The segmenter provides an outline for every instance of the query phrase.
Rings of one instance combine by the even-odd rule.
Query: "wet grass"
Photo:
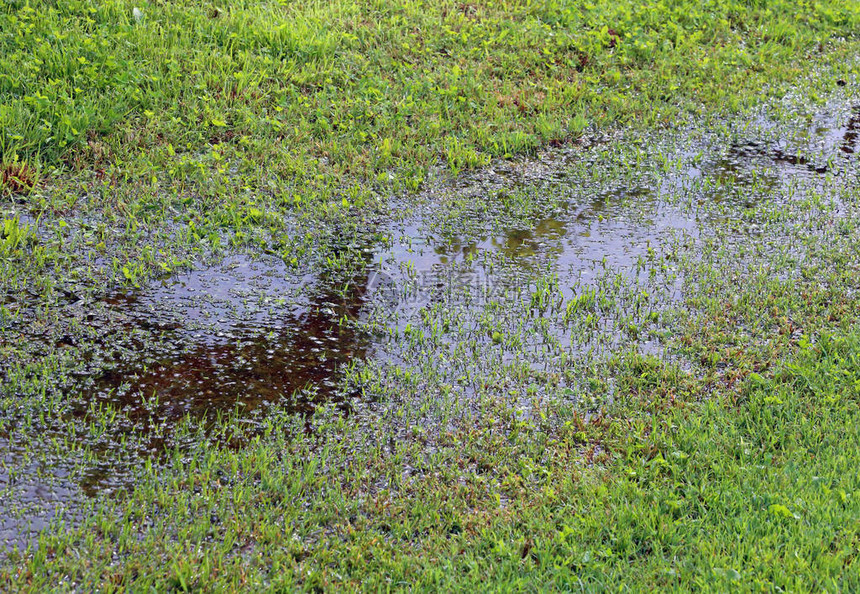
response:
[[[3,104],[0,148],[6,191],[42,220],[59,245],[46,253],[69,273],[62,283],[140,282],[188,263],[193,256],[232,244],[273,252],[299,267],[329,256],[337,237],[353,237],[372,227],[383,204],[368,189],[386,193],[417,189],[437,165],[453,172],[486,164],[490,158],[532,152],[541,146],[571,141],[588,129],[614,123],[659,126],[708,110],[736,110],[760,100],[762,91],[775,97],[814,60],[831,60],[837,73],[830,86],[845,78],[846,39],[856,30],[857,10],[849,1],[801,9],[787,3],[757,7],[719,1],[703,6],[641,6],[635,2],[576,7],[522,3],[408,3],[401,5],[336,3],[159,5],[139,6],[129,2],[44,4],[7,3],[0,21],[0,39],[5,57],[0,81]],[[25,186],[35,183],[42,190],[26,198]]]
[[[856,369],[857,200],[852,181],[859,163],[832,142],[809,158],[831,160],[828,173],[810,172],[805,163],[777,160],[772,176],[762,176],[770,149],[740,159],[732,150],[733,124],[721,132],[682,139],[650,136],[647,144],[633,139],[568,165],[553,165],[547,182],[502,181],[485,172],[433,192],[436,202],[414,225],[379,248],[378,257],[394,291],[371,291],[363,313],[348,321],[375,338],[382,353],[345,372],[342,382],[362,395],[349,417],[321,404],[309,421],[276,405],[246,433],[230,414],[203,434],[193,417],[173,428],[166,458],[150,458],[131,485],[107,483],[119,496],[83,501],[71,525],[46,532],[29,555],[12,554],[7,583],[41,588],[58,581],[198,589],[245,587],[431,587],[472,589],[491,584],[599,589],[625,584],[640,587],[851,589],[856,582],[856,483],[850,470],[855,461]],[[799,138],[786,152],[817,145],[802,133],[810,107],[788,101],[772,110],[794,112],[794,127],[781,126],[780,135]],[[122,417],[94,408],[81,428],[97,442]],[[484,208],[469,187],[510,186],[481,199],[513,205],[505,209]],[[837,130],[850,129],[851,101],[833,100]],[[744,135],[765,138],[770,124],[740,124]],[[130,442],[110,450],[135,457]],[[27,438],[7,424],[17,444]],[[472,217],[455,214],[477,206]]]
[[[508,589],[846,590],[860,588],[857,459],[858,294],[857,7],[848,2],[642,5],[623,1],[578,7],[523,3],[181,5],[108,3],[8,4],[0,13],[3,224],[0,234],[0,537],[10,545],[0,571],[1,590]]]

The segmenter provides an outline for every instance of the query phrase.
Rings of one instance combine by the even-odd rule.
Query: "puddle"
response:
[[[16,449],[6,439],[0,439],[0,513],[0,550],[23,550],[36,539],[39,533],[58,521],[67,520],[74,516],[69,504],[81,498],[81,491],[63,465],[47,465],[33,456]]]
[[[631,269],[671,231],[697,235],[699,223],[669,205],[648,187],[613,188],[591,196],[585,190],[578,201],[563,200],[552,214],[527,227],[503,229],[490,218],[472,234],[428,233],[434,226],[432,208],[410,222],[388,228],[388,246],[353,249],[359,272],[345,280],[297,274],[279,260],[232,255],[216,266],[201,268],[164,280],[139,291],[112,294],[98,305],[104,313],[86,317],[84,325],[110,318],[121,331],[99,341],[89,366],[79,371],[75,390],[85,395],[74,416],[86,419],[93,402],[109,403],[121,412],[116,432],[168,426],[189,415],[197,419],[213,418],[220,413],[264,414],[267,407],[276,406],[310,414],[318,400],[338,401],[346,411],[359,393],[343,389],[344,369],[382,350],[386,340],[365,325],[374,311],[386,327],[404,327],[421,309],[438,302],[455,307],[467,294],[472,312],[515,291],[527,291],[536,278],[551,270],[563,277],[562,295],[570,299],[598,268]],[[536,178],[562,188],[572,180],[557,172],[550,177],[543,169],[538,176],[525,167],[520,175],[511,166],[500,181],[482,171],[471,187],[495,187]],[[456,180],[458,197],[471,192],[462,178]],[[145,450],[167,446],[162,433]]]
[[[371,280],[369,271],[351,278],[349,283],[313,279],[310,275],[298,276],[279,260],[232,255],[215,267],[195,270],[164,281],[143,291],[112,294],[101,306],[120,315],[126,332],[145,330],[149,339],[141,353],[127,352],[100,375],[81,378],[91,397],[117,405],[138,428],[141,423],[173,423],[189,414],[198,419],[238,410],[245,415],[277,404],[298,412],[312,412],[314,399],[341,400],[348,407],[348,395],[339,394],[340,372],[352,361],[367,356],[371,339],[348,321],[358,318]]]
[[[699,232],[699,221],[660,199],[655,192],[642,188],[614,190],[575,204],[566,202],[558,214],[538,220],[531,228],[511,229],[495,232],[484,230],[473,237],[422,235],[422,230],[433,227],[431,222],[402,227],[392,232],[393,246],[377,252],[375,259],[388,291],[383,300],[386,307],[399,311],[401,327],[420,310],[442,300],[451,305],[463,291],[483,293],[483,303],[520,290],[528,290],[538,276],[549,271],[560,275],[562,294],[567,300],[576,294],[573,286],[595,280],[600,271],[607,269],[629,271],[652,250],[659,248],[670,233],[681,233],[695,239]],[[392,287],[402,287],[399,296]]]
[[[601,146],[591,142],[588,147],[548,154],[543,159],[493,163],[488,169],[461,176],[430,192],[434,199],[413,219],[384,230],[391,242],[381,247],[365,246],[353,250],[359,272],[348,279],[295,273],[277,259],[254,259],[233,254],[216,267],[202,268],[159,282],[141,291],[113,294],[100,304],[120,323],[126,343],[113,360],[94,354],[94,363],[79,373],[86,404],[96,400],[119,407],[130,430],[144,426],[172,424],[189,415],[200,419],[237,410],[245,414],[263,414],[271,405],[309,414],[318,400],[339,401],[347,411],[357,392],[341,392],[345,368],[384,350],[385,340],[369,331],[363,323],[370,319],[382,326],[404,329],[420,312],[438,303],[453,308],[467,303],[473,316],[489,303],[529,291],[536,279],[549,272],[558,276],[560,296],[568,301],[609,271],[620,271],[630,280],[642,280],[653,272],[643,262],[669,238],[682,237],[693,242],[715,220],[700,221],[695,210],[668,199],[679,187],[653,177],[636,180],[637,170],[629,169],[630,187],[599,188],[571,175],[569,165]],[[722,156],[687,168],[685,176],[695,180],[710,176],[738,190],[756,182],[764,194],[786,178],[822,175],[830,170],[817,160],[766,141],[752,140],[732,143]],[[496,192],[544,192],[555,197],[542,217],[513,223],[495,213],[466,212],[440,220],[447,193],[462,202],[479,204]],[[844,148],[856,142],[857,112],[839,127],[840,140],[832,146]],[[670,276],[660,300],[674,303],[682,297],[681,281]],[[137,333],[146,335],[142,345],[126,339]],[[86,417],[87,407],[78,407],[77,417]],[[107,340],[99,347],[111,351]],[[556,338],[570,338],[561,330]]]
[[[448,365],[438,373],[453,385],[470,374],[455,342],[468,342],[484,371],[501,362],[499,374],[516,364],[555,370],[569,368],[578,350],[627,342],[652,355],[664,355],[655,337],[628,331],[649,313],[683,299],[683,287],[673,268],[652,266],[651,256],[673,242],[696,243],[724,221],[696,204],[722,198],[732,208],[775,196],[782,184],[803,180],[813,183],[837,174],[845,164],[832,157],[851,158],[860,147],[860,109],[828,119],[824,130],[812,129],[815,146],[804,152],[752,132],[730,144],[675,147],[680,169],[661,169],[653,163],[612,163],[617,156],[599,143],[544,154],[539,159],[499,162],[430,190],[415,217],[380,230],[389,241],[352,246],[340,274],[335,269],[300,273],[274,258],[231,255],[215,265],[201,266],[134,291],[115,292],[95,303],[72,299],[62,306],[64,329],[39,335],[52,352],[66,353],[79,364],[71,381],[61,387],[72,406],[60,420],[85,426],[102,406],[118,412],[112,425],[90,445],[99,459],[73,478],[59,469],[50,486],[34,478],[44,471],[10,454],[3,463],[31,478],[13,481],[9,470],[0,469],[0,487],[11,496],[0,504],[0,540],[18,547],[58,516],[60,503],[116,484],[119,464],[113,457],[133,434],[143,435],[137,452],[122,460],[130,468],[144,456],[179,444],[171,439],[171,429],[189,416],[201,425],[234,410],[251,425],[273,406],[309,415],[320,401],[337,403],[345,412],[361,403],[362,393],[346,381],[353,365],[398,363]],[[463,323],[461,334],[413,348],[392,338],[412,324],[430,333],[442,318]],[[563,307],[586,295],[590,308],[568,318]],[[542,291],[554,302],[522,305]],[[602,295],[613,305],[594,305]],[[547,277],[554,278],[552,288],[541,285]],[[19,513],[38,500],[45,504]]]

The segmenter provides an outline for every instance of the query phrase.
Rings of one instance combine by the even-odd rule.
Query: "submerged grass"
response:
[[[175,460],[173,467],[144,479],[125,503],[100,503],[80,531],[45,537],[25,564],[5,574],[6,585],[38,590],[62,584],[75,589],[98,582],[104,588],[220,590],[237,588],[486,589],[655,589],[851,591],[860,586],[857,458],[860,336],[852,335],[806,344],[770,379],[752,375],[739,390],[699,402],[681,399],[694,383],[661,364],[627,361],[652,398],[664,389],[679,393],[673,404],[642,420],[583,419],[571,411],[551,410],[551,420],[522,421],[497,407],[473,425],[454,428],[430,452],[419,438],[387,444],[384,430],[364,432],[337,416],[318,415],[315,439],[302,438],[299,425],[275,416],[262,438],[239,451],[210,450]],[[607,465],[587,442],[597,434],[615,454]]]
[[[850,1],[645,3],[624,0],[578,5],[548,2],[327,2],[257,3],[7,2],[0,12],[0,184],[5,200],[0,240],[0,439],[15,455],[2,459],[3,500],[16,502],[21,489],[50,490],[58,463],[75,480],[124,464],[134,477],[56,517],[29,549],[9,552],[0,569],[0,590],[460,589],[853,591],[860,588],[858,464],[858,274],[857,162],[846,151],[816,150],[807,134],[826,96],[850,103],[858,75],[859,6]],[[282,401],[257,418],[221,413],[204,431],[195,417],[140,429],[140,410],[158,410],[163,393],[146,394],[132,407],[94,399],[81,381],[173,334],[96,308],[116,284],[134,287],[227,248],[271,255],[324,281],[326,298],[312,307],[333,309],[327,287],[341,283],[344,297],[385,238],[384,225],[421,206],[431,209],[422,232],[441,237],[433,256],[512,287],[499,295],[452,291],[402,320],[385,308],[342,316],[342,328],[383,337],[373,344],[387,356],[343,366],[340,384],[361,395],[349,416],[322,403],[310,418],[295,416]],[[478,183],[468,192],[414,194],[440,164],[454,174],[567,141],[613,128],[627,130],[548,167],[554,182]],[[570,260],[582,269],[563,271],[560,240],[647,226],[667,207],[688,225],[613,262]],[[700,123],[692,146],[672,145],[685,119]],[[772,128],[758,129],[748,110],[766,103]],[[418,270],[392,274],[407,297]],[[164,458],[149,454],[151,439],[170,445]],[[657,356],[642,353],[645,339],[658,343]],[[774,100],[801,87],[802,101]],[[140,374],[158,363],[140,355]],[[3,518],[26,519],[26,505]]]

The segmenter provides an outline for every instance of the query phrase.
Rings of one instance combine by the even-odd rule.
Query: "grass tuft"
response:
[[[39,179],[39,174],[37,169],[31,165],[25,162],[15,160],[0,164],[0,193],[4,193],[12,195],[27,195],[35,189]]]

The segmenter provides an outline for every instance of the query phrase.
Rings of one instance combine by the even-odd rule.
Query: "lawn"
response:
[[[346,2],[326,2],[6,2],[0,10],[0,500],[0,589],[12,591],[491,590],[853,591],[860,589],[860,333],[859,171],[860,4],[849,1]]]

